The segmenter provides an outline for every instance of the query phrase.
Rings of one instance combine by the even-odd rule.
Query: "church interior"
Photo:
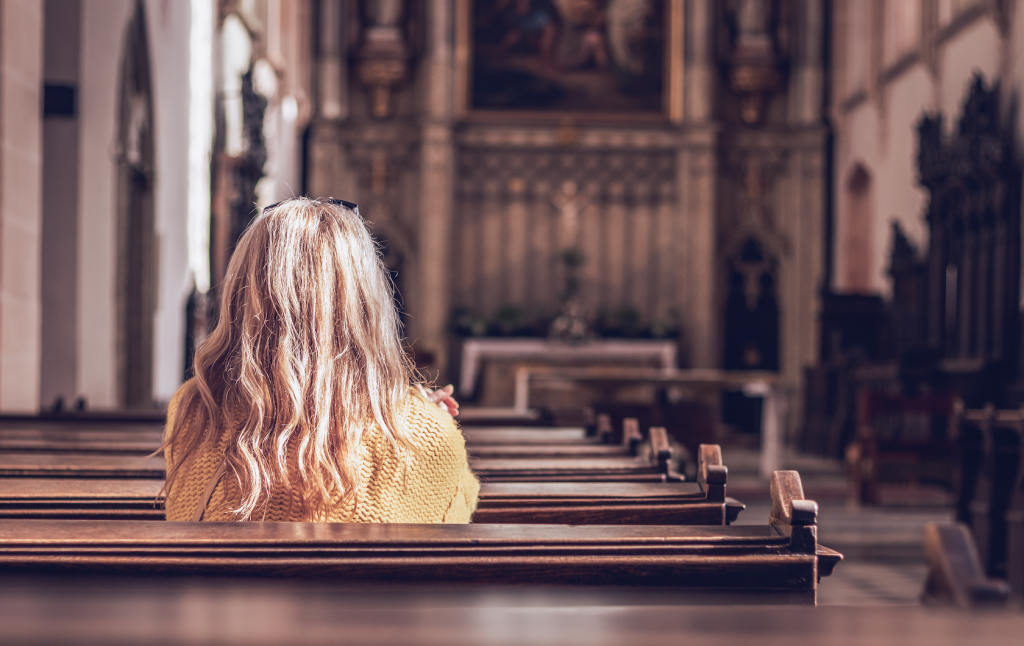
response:
[[[546,643],[677,642],[682,636],[795,643],[1015,643],[1024,610],[1024,109],[1024,4],[1014,0],[0,0],[0,641],[12,643]],[[222,285],[237,241],[263,209],[299,195],[356,202],[393,283],[406,352],[427,387],[454,386],[470,464],[482,482],[477,512],[469,526],[165,522],[160,447],[169,400],[193,374],[193,358],[218,321]]]

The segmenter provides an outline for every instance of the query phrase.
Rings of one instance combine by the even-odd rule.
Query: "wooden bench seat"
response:
[[[584,428],[580,427],[540,427],[536,428],[524,427],[477,427],[463,426],[462,430],[466,438],[467,445],[504,445],[559,444],[576,443],[599,444],[598,438],[588,437]]]
[[[773,508],[767,526],[678,526],[436,525],[288,523],[173,523],[150,521],[11,520],[0,523],[0,571],[7,573],[110,573],[134,576],[173,575],[252,576],[340,580],[350,583],[401,584],[538,585],[666,588],[741,593],[763,592],[779,595],[781,599],[814,603],[819,578],[830,574],[842,556],[816,544],[816,504],[804,499],[796,472],[775,472],[772,483]]]
[[[547,458],[525,459],[503,458],[470,458],[470,465],[473,470],[482,480],[499,481],[567,481],[585,479],[589,481],[612,481],[617,480],[628,481],[635,476],[640,481],[662,481],[665,477],[652,462],[631,457],[612,457],[610,458]]]
[[[489,445],[467,445],[467,451],[472,458],[505,459],[560,459],[567,458],[574,459],[620,457],[633,457],[628,448],[618,445],[596,444],[563,444]]]
[[[142,426],[138,425],[119,428],[98,427],[92,424],[85,425],[66,422],[59,424],[47,422],[39,425],[21,425],[8,428],[0,427],[0,452],[64,452],[150,454],[158,448],[161,442],[163,427]],[[542,451],[558,447],[564,451],[575,448],[581,452],[594,451],[594,455],[622,453],[619,447],[607,445],[592,437],[587,437],[583,428],[468,427],[463,429],[468,446],[474,453],[478,450],[487,453],[501,452],[501,447],[518,447],[533,446]]]
[[[132,454],[144,455],[151,454],[160,447],[162,431],[142,430],[133,431],[111,430],[79,430],[63,428],[48,430],[19,428],[15,429],[0,429],[0,454],[8,452],[36,452]]]
[[[601,458],[578,458],[565,457],[546,459],[470,459],[470,465],[483,481],[595,481],[658,482],[666,480],[656,465],[631,457]],[[49,477],[63,475],[96,478],[151,478],[162,479],[164,475],[164,461],[162,457],[147,457],[103,454],[39,453],[0,453],[0,477]]]

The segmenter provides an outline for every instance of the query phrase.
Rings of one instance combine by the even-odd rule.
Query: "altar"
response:
[[[606,339],[575,343],[536,338],[470,338],[463,342],[458,393],[462,398],[475,399],[479,405],[495,407],[513,407],[515,400],[515,374],[518,369],[526,367],[549,368],[569,368],[599,366],[631,368],[659,368],[670,372],[677,367],[677,346],[674,341],[639,339]]]

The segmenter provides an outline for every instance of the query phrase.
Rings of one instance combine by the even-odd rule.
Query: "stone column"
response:
[[[454,151],[452,137],[453,107],[452,103],[453,77],[453,1],[445,0],[428,3],[426,48],[422,84],[424,94],[422,98],[420,205],[417,263],[420,270],[408,296],[411,316],[409,337],[420,356],[433,355],[433,361],[429,367],[429,374],[449,378],[446,333],[450,307],[449,260],[453,199]]]
[[[824,103],[823,37],[825,28],[823,0],[806,0],[798,6],[801,10],[799,40],[790,84],[789,121],[795,125],[816,125],[821,122]]]
[[[42,152],[40,91],[42,78],[43,38],[43,3],[36,0],[0,0],[0,412],[36,412],[39,408],[41,341],[41,306],[40,293],[42,204],[41,177]]]
[[[719,316],[715,288],[718,271],[715,224],[716,218],[717,130],[712,121],[715,84],[713,46],[715,3],[711,0],[695,0],[687,3],[689,9],[686,25],[686,62],[684,80],[684,132],[677,158],[679,196],[681,216],[685,221],[680,229],[683,237],[678,241],[685,254],[683,261],[685,269],[679,283],[683,302],[684,357],[689,356],[689,367],[708,368],[720,366]]]
[[[332,197],[358,201],[355,179],[349,171],[341,141],[339,129],[349,115],[347,45],[345,37],[349,2],[355,0],[320,0],[314,28],[319,30],[319,45],[313,62],[316,80],[316,97],[307,154],[307,162],[309,171],[307,191],[310,197]]]

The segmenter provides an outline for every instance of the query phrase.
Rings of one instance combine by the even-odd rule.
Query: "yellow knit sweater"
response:
[[[381,429],[375,426],[365,432],[360,445],[361,483],[356,495],[343,503],[339,496],[327,517],[316,519],[328,522],[396,523],[469,523],[476,506],[480,483],[469,468],[463,435],[450,415],[411,388],[405,423],[409,439],[419,451],[410,457],[408,470],[404,469],[404,456],[387,442]],[[205,450],[180,474],[172,490],[166,493],[166,520],[191,520],[215,472],[222,463],[225,447],[235,433],[228,423],[216,446]],[[229,469],[220,480],[213,492],[202,519],[206,521],[238,521],[231,509],[237,507],[241,497],[237,482]],[[286,489],[271,497],[253,520],[276,521],[303,521],[302,506],[299,497]],[[178,401],[181,393],[180,389],[170,403],[165,434],[172,431]],[[173,439],[165,453],[168,470],[175,462],[175,445]]]

